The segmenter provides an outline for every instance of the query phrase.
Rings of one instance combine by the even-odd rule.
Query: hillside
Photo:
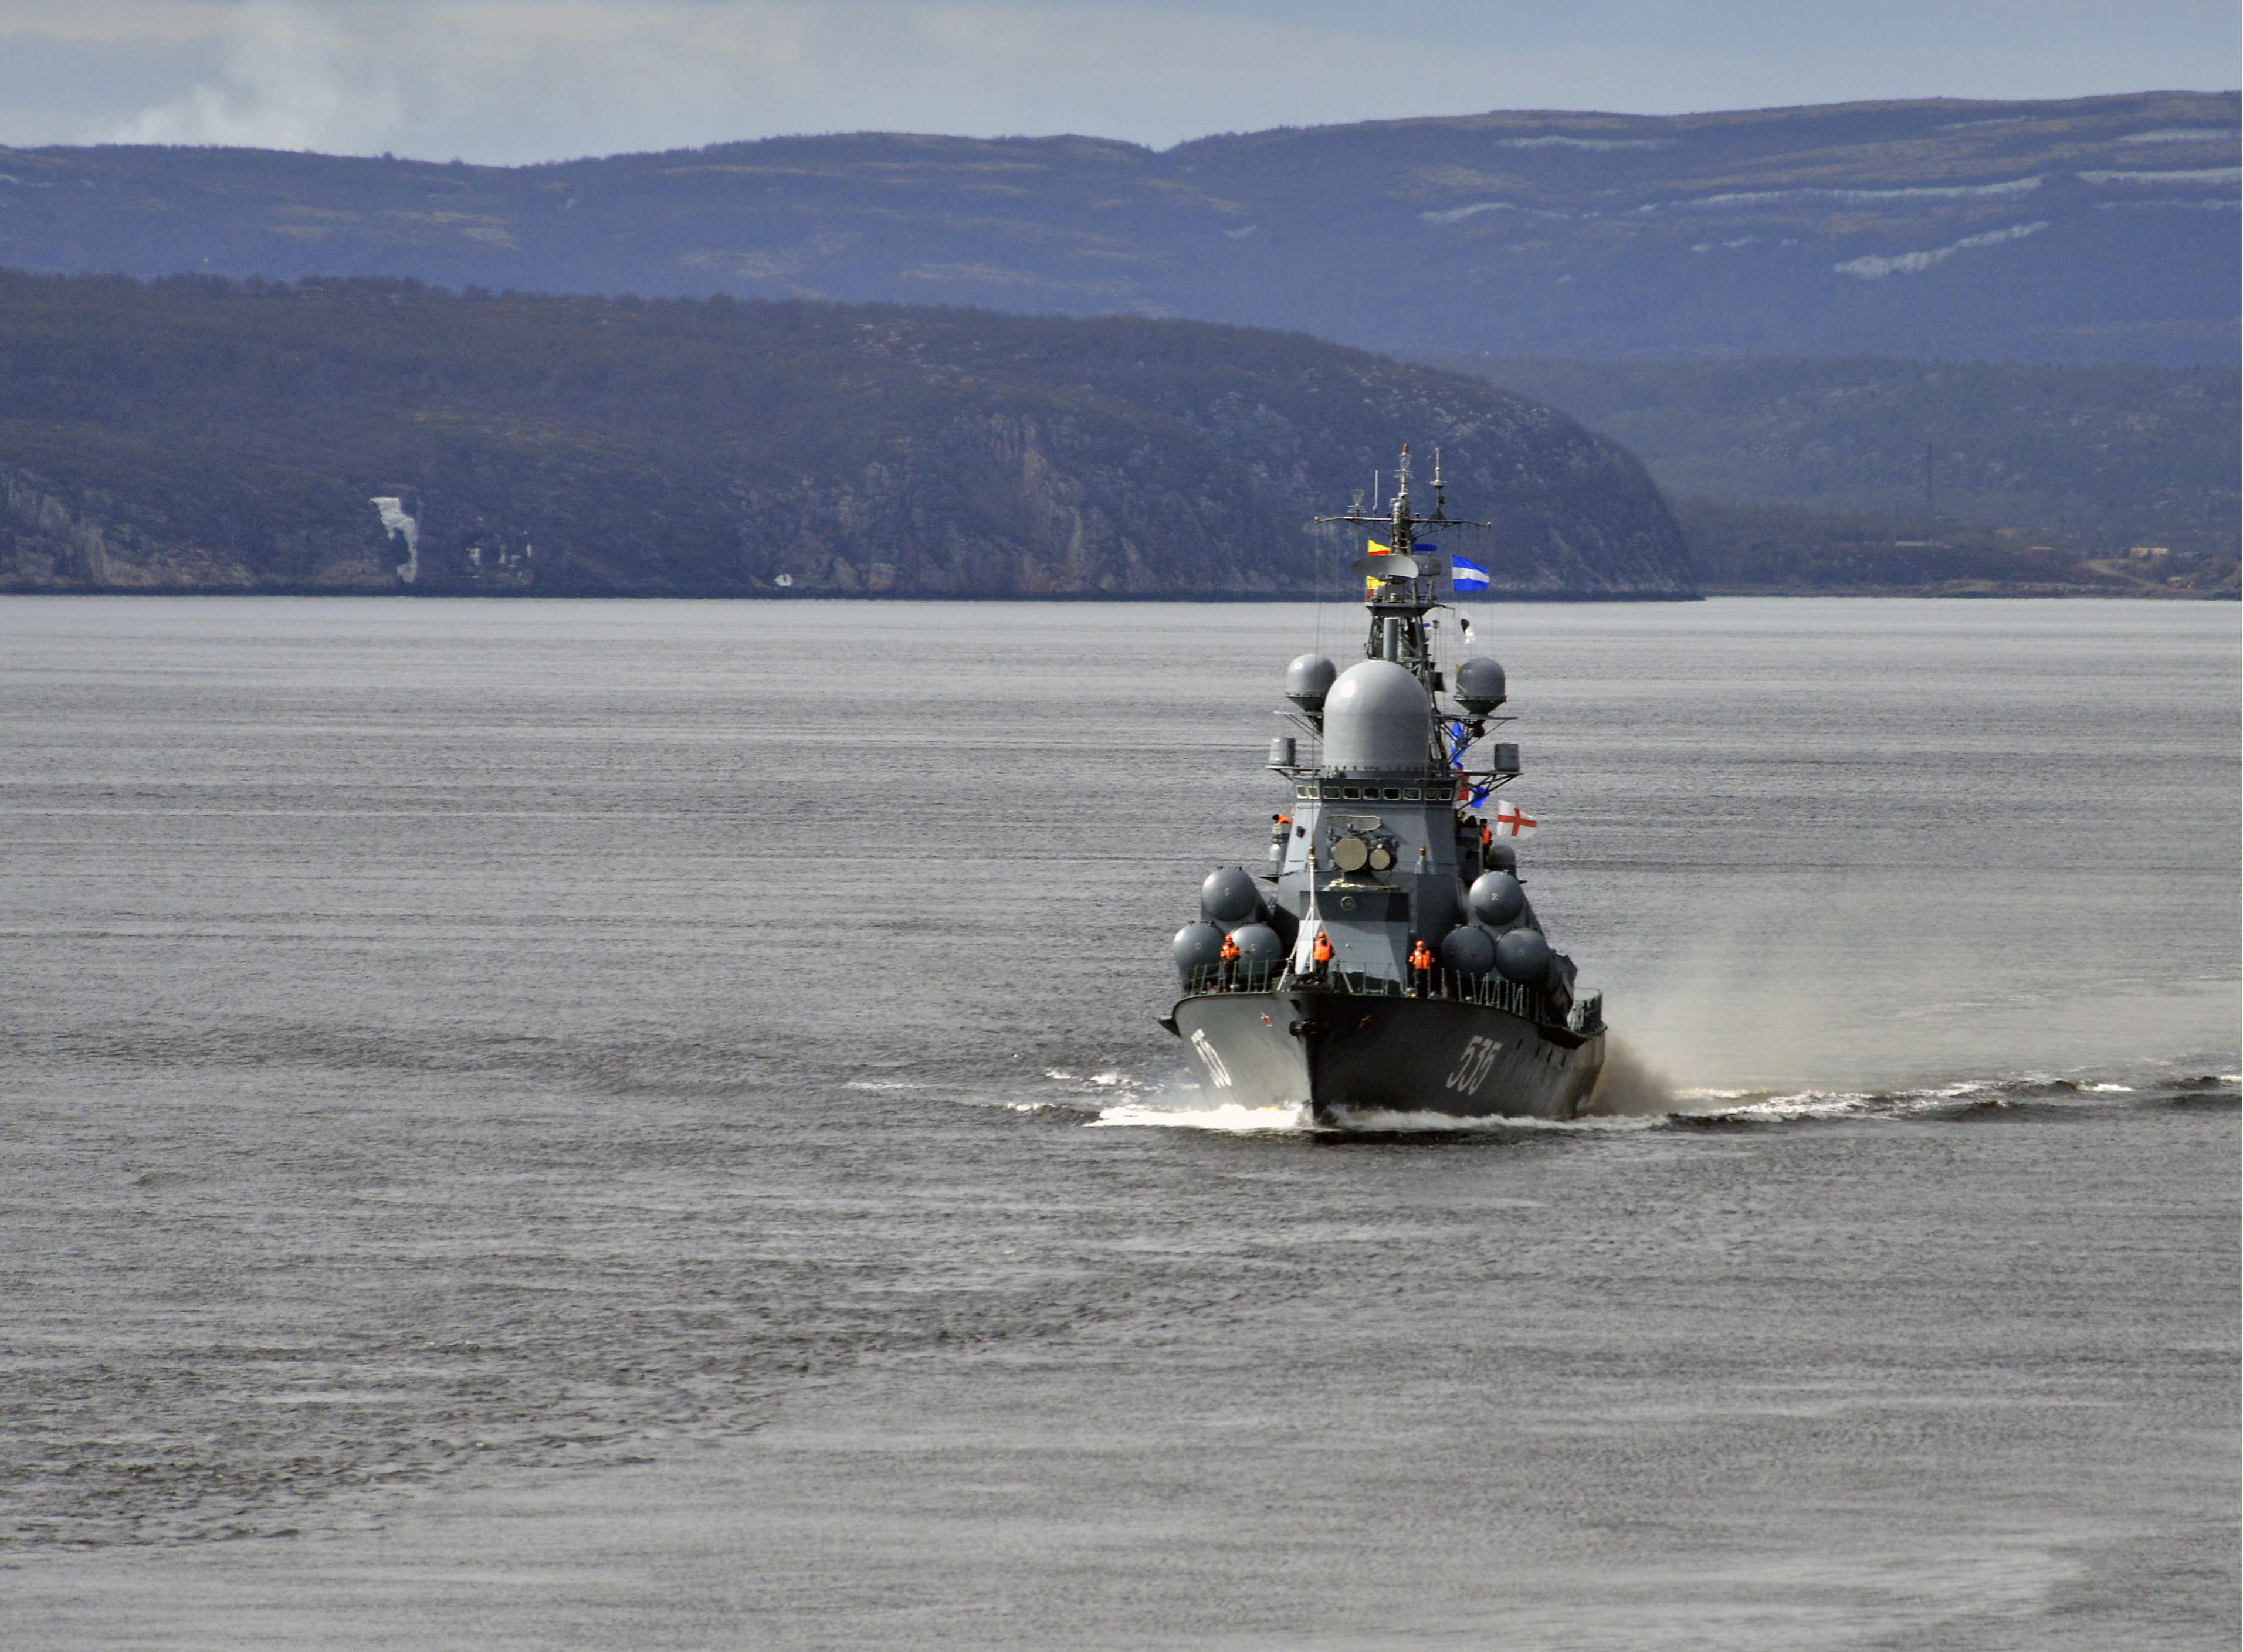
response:
[[[1869,560],[1865,546],[1945,541],[1954,552],[1946,578],[1983,581],[2007,564],[2014,578],[2043,584],[2069,567],[2088,581],[2125,577],[2091,566],[2119,558],[2125,574],[2139,571],[2131,547],[2158,545],[2157,582],[2216,587],[2233,575],[2243,507],[2243,374],[2234,368],[2164,369],[2135,366],[2029,366],[1871,359],[1745,359],[1705,363],[1633,363],[1445,358],[1448,364],[1560,408],[1635,452],[1678,507],[1701,575],[1709,584],[1767,584],[1773,556],[1815,585],[1868,568],[1878,586],[1921,583],[1930,549]]]
[[[1443,447],[1452,497],[1498,523],[1489,560],[1499,591],[1519,595],[1689,596],[1694,588],[1677,527],[1638,463],[1564,416],[1477,380],[1289,335],[1180,322],[1087,320],[809,303],[457,296],[394,281],[239,285],[204,277],[157,282],[0,275],[0,589],[485,591],[593,594],[837,594],[1191,596],[1311,594],[1361,547],[1310,526],[1316,510],[1343,507],[1404,440]]]
[[[2234,599],[2239,592],[2238,561],[2231,541],[2226,547],[2143,546],[2098,554],[2010,528],[1974,527],[1951,520],[1807,510],[1775,502],[1723,500],[1698,496],[1674,501],[1702,590],[1714,594],[1907,594],[1964,596],[2103,596]]]
[[[2151,93],[2060,102],[2002,104],[1933,100],[1658,118],[1532,111],[1215,136],[1163,151],[1082,137],[987,141],[877,133],[782,139],[514,169],[242,151],[123,147],[0,151],[0,264],[38,272],[390,276],[501,289],[970,305],[1016,312],[1122,313],[1297,329],[1378,351],[1606,358],[1830,353],[2051,362],[2113,360],[2231,365],[2239,354],[2238,98],[2234,94]]]

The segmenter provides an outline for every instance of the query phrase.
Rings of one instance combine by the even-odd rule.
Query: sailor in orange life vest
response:
[[[1315,977],[1320,979],[1324,976],[1334,956],[1333,950],[1327,933],[1320,929],[1313,944],[1312,955]]]
[[[1241,953],[1234,938],[1226,935],[1220,952],[1222,981],[1227,985],[1231,984]]]
[[[1435,957],[1422,937],[1417,939],[1409,956],[1409,963],[1413,973],[1415,995],[1421,997],[1425,996],[1429,989],[1430,972],[1434,966]]]

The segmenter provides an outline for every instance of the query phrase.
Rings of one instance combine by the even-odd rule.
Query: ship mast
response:
[[[1364,656],[1390,660],[1413,672],[1431,696],[1442,688],[1426,635],[1425,614],[1442,604],[1439,588],[1448,564],[1430,550],[1423,557],[1415,553],[1418,534],[1456,529],[1489,530],[1492,524],[1447,516],[1438,447],[1431,482],[1435,500],[1431,513],[1420,516],[1413,508],[1411,494],[1411,468],[1409,446],[1403,445],[1395,494],[1386,513],[1364,514],[1359,494],[1346,514],[1317,518],[1317,522],[1383,529],[1387,536],[1385,548],[1356,558],[1351,571],[1365,578],[1369,628]]]
[[[1391,661],[1411,672],[1426,693],[1431,712],[1426,755],[1429,769],[1450,775],[1470,789],[1458,795],[1477,808],[1486,794],[1517,776],[1516,747],[1498,745],[1487,770],[1467,769],[1466,754],[1491,729],[1513,721],[1495,712],[1505,701],[1501,668],[1490,659],[1464,661],[1454,704],[1444,704],[1442,695],[1453,692],[1433,660],[1426,614],[1446,605],[1440,594],[1453,564],[1433,542],[1419,547],[1419,534],[1464,530],[1491,532],[1492,523],[1448,515],[1438,447],[1435,451],[1432,510],[1420,515],[1411,505],[1410,449],[1404,446],[1395,494],[1386,509],[1364,512],[1361,493],[1354,494],[1349,513],[1314,519],[1319,526],[1342,525],[1380,531],[1387,540],[1352,562],[1351,571],[1365,579],[1369,628],[1365,658]],[[1292,764],[1289,742],[1283,762],[1273,753],[1271,767],[1300,784],[1314,779],[1326,798],[1341,789],[1332,771]],[[1314,738],[1324,734],[1320,708],[1288,689],[1305,714],[1283,714]]]

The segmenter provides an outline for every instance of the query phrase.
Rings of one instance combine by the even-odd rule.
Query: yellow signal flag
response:
[[[1374,541],[1367,541],[1368,554],[1374,556],[1391,554],[1391,547]],[[1377,594],[1380,581],[1375,576],[1366,575],[1364,594],[1367,601]]]

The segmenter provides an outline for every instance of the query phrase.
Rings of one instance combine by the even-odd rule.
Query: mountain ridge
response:
[[[1162,151],[1089,137],[976,139],[892,133],[791,138],[512,168],[232,151],[116,147],[0,151],[0,264],[38,272],[391,276],[495,289],[963,305],[1022,313],[1133,314],[1298,330],[1379,352],[1511,356],[1886,354],[1996,360],[2233,361],[2238,350],[2239,95],[2164,92],[2020,104],[1928,99],[1664,117],[1519,111],[1210,136]]]
[[[2098,553],[2148,539],[2216,541],[2233,550],[2243,499],[2243,377],[2236,367],[2165,368],[2124,365],[2050,367],[1841,358],[1747,358],[1696,364],[1447,359],[1436,361],[1558,408],[1617,440],[1644,460],[1668,495],[1775,502],[1822,513],[1929,520],[2059,536]]]

